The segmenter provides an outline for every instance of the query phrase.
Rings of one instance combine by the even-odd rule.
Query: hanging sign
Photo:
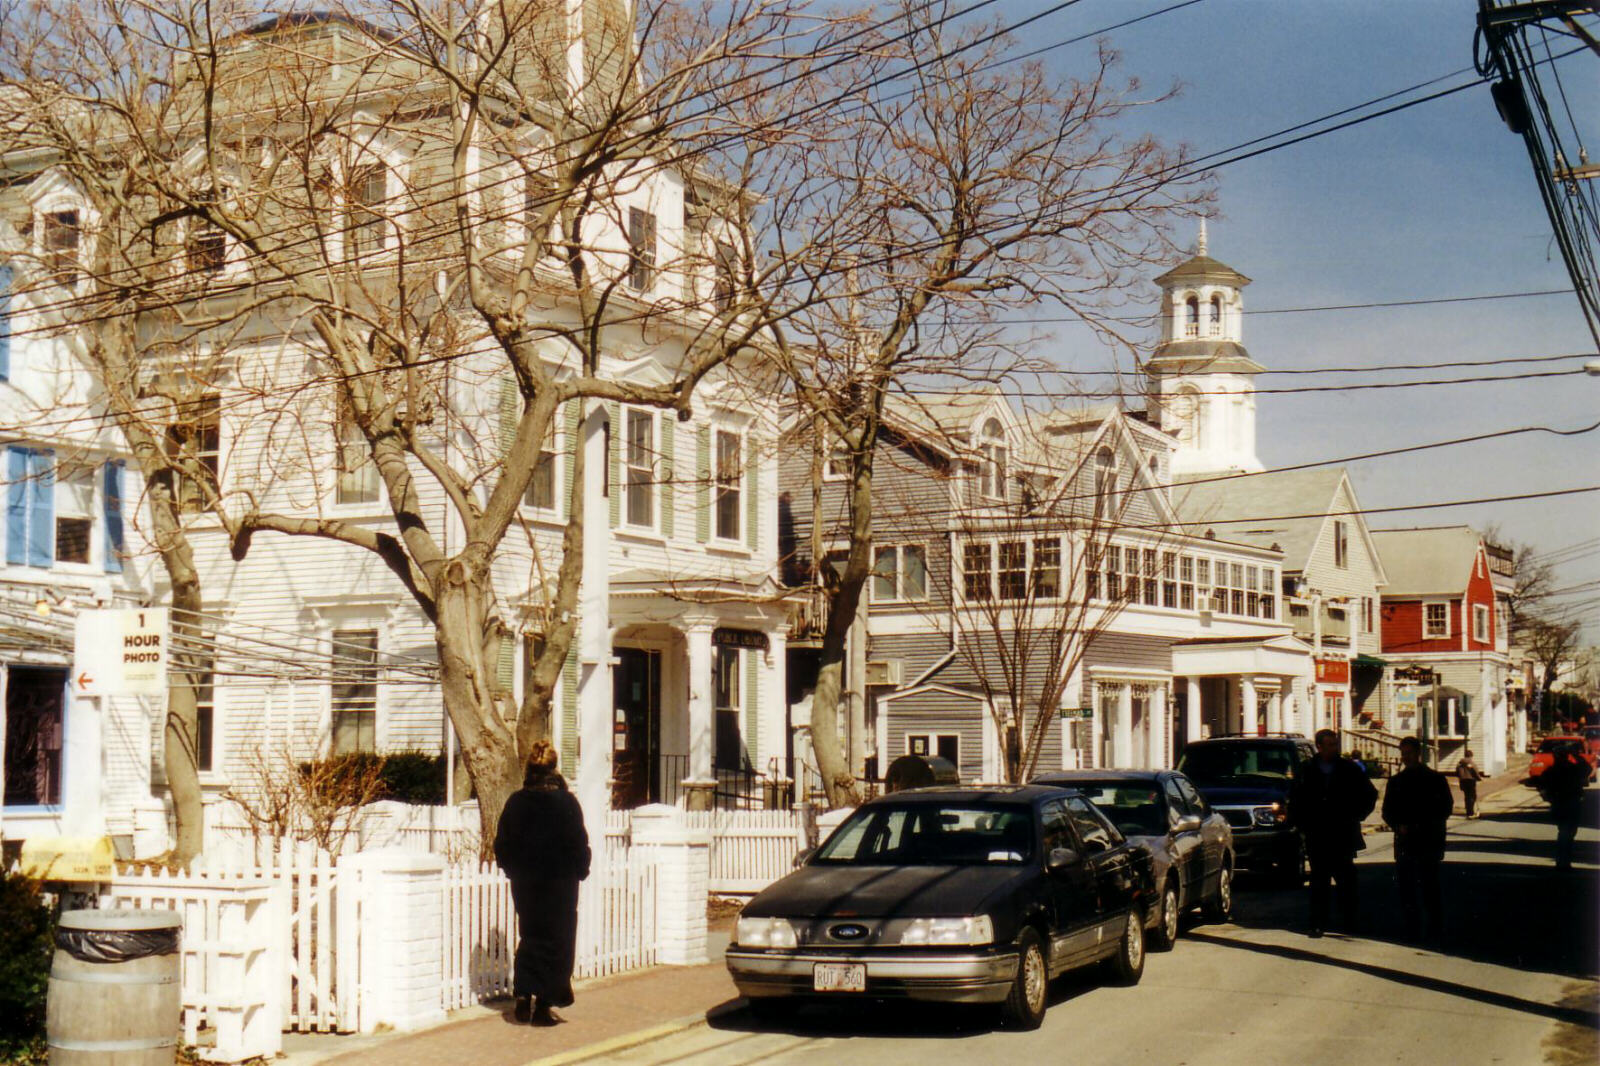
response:
[[[74,661],[71,681],[74,694],[81,696],[123,695],[165,695],[169,657],[169,617],[168,608],[92,609],[80,613],[76,619]]]
[[[764,652],[768,650],[770,645],[768,636],[764,632],[735,628],[719,627],[714,629],[712,638],[715,645],[731,646],[759,650]]]

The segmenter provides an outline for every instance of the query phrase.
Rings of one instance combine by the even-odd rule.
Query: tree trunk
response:
[[[174,812],[175,834],[168,861],[175,866],[186,866],[204,849],[203,802],[199,779],[199,734],[197,693],[207,666],[204,653],[187,652],[174,656],[175,674],[169,678],[164,733],[164,770]],[[205,636],[200,614],[203,604],[201,585],[189,542],[179,523],[170,493],[160,488],[153,493],[152,508],[158,535],[159,553],[171,583],[172,635],[191,647]]]

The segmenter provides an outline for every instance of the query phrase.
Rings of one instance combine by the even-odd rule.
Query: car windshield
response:
[[[1073,781],[1070,786],[1079,791],[1088,799],[1126,836],[1163,836],[1169,831],[1166,803],[1160,791],[1148,784],[1140,783],[1100,783]]]
[[[1034,839],[1032,812],[1028,807],[953,803],[872,804],[851,815],[817,852],[812,863],[847,865],[952,865],[1021,864],[1033,857]]]
[[[1197,784],[1212,785],[1242,782],[1251,779],[1287,780],[1293,776],[1296,762],[1293,748],[1280,745],[1228,745],[1198,745],[1185,751],[1178,768]]]

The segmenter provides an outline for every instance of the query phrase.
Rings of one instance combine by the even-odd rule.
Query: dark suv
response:
[[[1316,755],[1311,741],[1299,734],[1229,735],[1193,742],[1186,746],[1177,767],[1187,775],[1208,803],[1225,817],[1232,830],[1236,859],[1241,867],[1275,873],[1291,884],[1300,884],[1304,880],[1305,864],[1303,845],[1298,834],[1288,823],[1287,801],[1292,779],[1299,766]]]

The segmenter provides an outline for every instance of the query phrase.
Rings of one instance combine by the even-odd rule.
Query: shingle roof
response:
[[[1210,480],[1180,481],[1172,490],[1173,503],[1183,523],[1214,530],[1219,539],[1268,547],[1276,544],[1283,550],[1285,570],[1304,570],[1344,474],[1342,467],[1309,470],[1273,472]],[[1278,518],[1291,515],[1310,515],[1305,518]]]
[[[1199,280],[1203,279],[1220,280],[1239,287],[1250,284],[1251,279],[1208,255],[1196,255],[1155,279],[1157,284],[1165,286],[1168,282],[1189,279]]]
[[[1230,340],[1185,339],[1164,342],[1158,345],[1152,353],[1148,365],[1170,373],[1227,372],[1259,373],[1266,369],[1251,358],[1242,344]]]
[[[1372,535],[1389,578],[1389,585],[1384,590],[1385,597],[1459,593],[1466,588],[1480,541],[1478,533],[1466,526],[1373,531]]]

